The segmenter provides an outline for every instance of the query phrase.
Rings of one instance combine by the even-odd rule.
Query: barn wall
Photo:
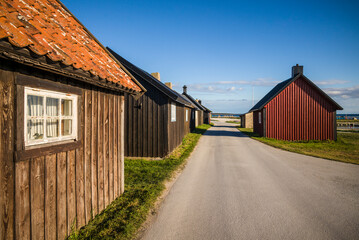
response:
[[[211,113],[209,112],[204,112],[203,115],[204,115],[204,119],[203,123],[206,124],[210,124],[211,120]]]
[[[14,72],[14,68],[6,69],[3,65],[0,74],[0,86],[1,94],[0,107],[2,114],[0,120],[0,128],[2,135],[0,142],[0,177],[1,181],[0,196],[0,240],[7,239],[64,239],[71,231],[72,226],[81,227],[102,210],[124,191],[123,132],[123,96],[97,88],[88,88],[80,83],[75,88],[81,93],[79,100],[79,140],[72,143],[60,144],[32,149],[25,148],[21,139],[23,132],[23,120],[22,116],[23,110],[23,85],[14,84],[19,74]],[[36,72],[25,70],[21,73],[37,75],[34,79],[43,83],[54,83],[53,80],[60,81],[56,84],[60,87],[72,83],[70,80],[41,72]],[[44,80],[39,78],[51,79],[51,81]]]
[[[305,81],[301,77],[290,85],[265,106],[267,112],[266,117],[266,133],[267,137],[286,140],[318,140],[335,139],[335,110],[333,106],[312,87]]]
[[[168,106],[168,102],[167,98],[164,94],[147,83],[143,82],[142,85],[148,90],[142,97],[137,100],[128,94],[125,94],[125,156],[132,157],[164,157],[167,153],[167,142]]]

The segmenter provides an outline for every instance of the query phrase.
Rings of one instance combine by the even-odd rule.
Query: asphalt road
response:
[[[359,166],[311,157],[279,150],[258,142],[247,137],[230,124],[215,122],[216,126],[211,128],[200,140],[199,144],[189,160],[188,164],[181,175],[173,186],[161,207],[156,218],[144,235],[143,239],[159,240],[163,239],[167,240],[178,239],[188,240],[193,239],[337,239],[359,239]]]

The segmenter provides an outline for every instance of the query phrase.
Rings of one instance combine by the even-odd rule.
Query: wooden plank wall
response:
[[[167,107],[167,99],[162,93],[150,86],[144,85],[148,91],[139,99],[137,100],[128,94],[125,94],[125,146],[124,144],[125,152],[125,156],[132,157],[164,157],[167,153],[167,142],[166,138],[167,134],[167,118],[168,114]]]
[[[267,137],[285,140],[325,140],[329,139],[334,140],[335,138],[334,132],[335,128],[334,120],[335,106],[320,94],[314,88],[301,78],[299,78],[285,89],[271,101],[266,105],[266,124],[265,128]]]
[[[14,235],[14,203],[13,199],[14,193],[14,163],[13,158],[15,135],[14,131],[15,129],[15,95],[14,76],[13,72],[0,69],[0,135],[0,208],[0,240],[13,239]]]
[[[14,115],[15,101],[15,89],[13,73],[0,70],[0,109],[2,113],[0,119],[0,129],[1,133],[0,144],[0,178],[1,182],[0,195],[0,240],[11,239],[64,239],[71,231],[73,227],[78,228],[89,222],[92,217],[102,211],[107,205],[121,194],[124,190],[123,125],[124,97],[97,89],[88,89],[83,91],[80,102],[81,117],[80,121],[81,131],[80,137],[82,144],[79,148],[75,149],[22,159],[14,159],[15,134],[14,133],[16,120]]]
[[[169,144],[168,153],[172,152],[176,147],[182,143],[183,138],[186,134],[190,132],[190,121],[186,122],[185,119],[185,109],[189,109],[184,106],[177,103],[176,110],[176,119],[175,123],[170,121],[171,114],[169,114],[169,125],[168,138],[169,139],[168,144]],[[171,103],[167,106],[169,106],[169,113],[171,108]]]

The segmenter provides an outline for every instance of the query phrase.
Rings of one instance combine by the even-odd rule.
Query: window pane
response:
[[[72,133],[72,120],[68,119],[64,119],[66,120],[62,120],[62,135],[64,136],[71,135]]]
[[[65,116],[72,116],[72,100],[70,100],[62,99],[61,104],[62,115]]]
[[[59,120],[55,119],[49,119],[47,120],[46,121],[46,133],[48,134],[46,134],[48,138],[54,137],[58,137],[59,127]]]
[[[44,128],[43,125],[43,120],[28,120],[27,123],[27,130],[28,140],[43,139]]]
[[[43,97],[31,95],[28,95],[27,98],[28,105],[27,108],[27,112],[28,116],[42,116],[44,115],[43,104]]]
[[[49,116],[58,116],[59,114],[58,107],[59,109],[59,99],[53,98],[51,98],[47,97],[46,100],[46,114]]]

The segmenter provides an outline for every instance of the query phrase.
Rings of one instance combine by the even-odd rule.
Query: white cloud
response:
[[[330,85],[336,85],[348,83],[349,81],[344,80],[332,79],[331,80],[319,81],[314,82],[318,85],[323,85],[321,86]]]
[[[356,86],[344,88],[327,88],[323,90],[329,95],[333,97],[341,98],[344,99],[355,98],[359,98],[359,85],[356,85]]]

